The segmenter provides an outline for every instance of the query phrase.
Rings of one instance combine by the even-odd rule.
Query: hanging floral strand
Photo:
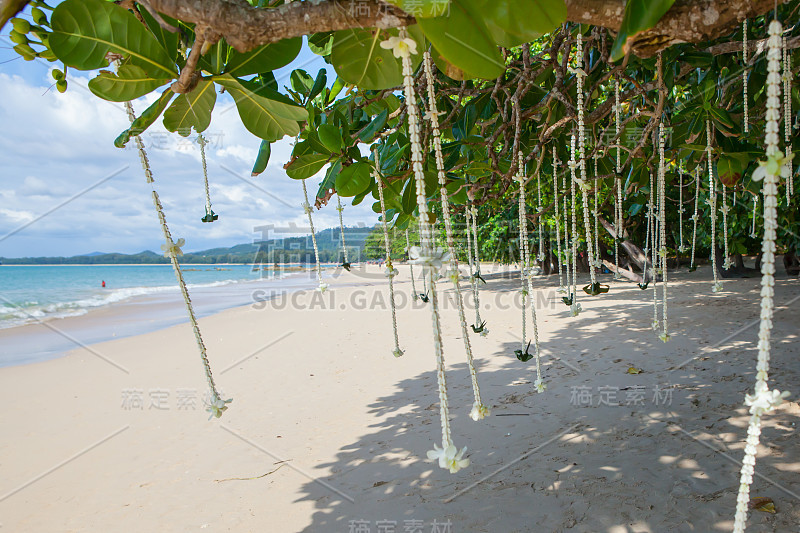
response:
[[[340,225],[340,230],[343,254],[343,262],[341,266],[346,270],[349,271],[351,266],[348,257],[348,252],[345,237],[345,231],[343,223],[343,213],[344,207],[342,206],[340,197],[338,193],[336,194],[337,200],[337,208]]]
[[[471,418],[476,421],[483,419],[490,414],[490,409],[482,403],[473,354],[468,333],[462,294],[459,279],[460,275],[454,243],[450,208],[446,186],[446,177],[441,147],[441,139],[435,95],[430,53],[426,50],[423,55],[423,65],[427,84],[428,104],[427,116],[430,121],[431,125],[443,217],[445,229],[446,243],[450,259],[450,278],[453,284],[468,367],[470,374],[473,391],[474,401],[470,414]]]
[[[570,189],[571,203],[571,240],[570,249],[572,268],[572,283],[569,301],[571,316],[578,316],[582,309],[581,304],[577,302],[577,245],[578,237],[576,213],[577,209],[576,202],[576,178],[575,174],[576,162],[576,140],[575,135],[571,135],[570,158],[569,164],[571,177]],[[587,241],[590,236],[587,235]]]
[[[747,34],[748,30],[748,22],[746,18],[743,22],[743,71],[742,75],[743,85],[743,98],[744,132],[749,133],[749,113],[748,90],[748,38]]]
[[[683,161],[679,159],[678,166],[679,190],[678,215],[679,213],[679,241],[678,252],[682,253],[686,251],[683,239],[683,214],[685,210],[683,203],[683,176],[684,174]]]
[[[780,105],[780,36],[782,29],[780,22],[774,20],[770,23],[767,55],[768,59],[766,129],[766,161],[760,162],[760,166],[753,174],[753,180],[763,179],[764,207],[764,230],[762,246],[761,281],[761,307],[756,381],[753,394],[745,396],[745,405],[749,407],[750,415],[744,456],[742,465],[733,532],[743,533],[746,525],[750,489],[753,479],[762,416],[781,404],[790,393],[769,389],[768,380],[770,353],[770,342],[774,304],[774,261],[777,220],[777,188],[780,176],[785,176],[790,158],[785,156],[778,148]]]
[[[731,266],[729,254],[728,241],[728,232],[727,215],[729,211],[729,207],[727,204],[727,197],[725,184],[721,182],[721,186],[722,206],[720,210],[723,215],[723,255],[724,253],[723,269],[728,270]]]
[[[161,246],[165,256],[169,258],[185,303],[190,323],[196,340],[209,389],[209,401],[206,409],[210,414],[209,419],[213,417],[219,418],[228,409],[228,405],[233,399],[222,399],[218,391],[212,373],[206,349],[194,311],[190,296],[177,258],[183,254],[181,248],[185,242],[183,238],[174,241],[169,229],[160,199],[155,188],[155,183],[141,137],[137,134],[134,138],[147,183],[151,186],[151,195],[166,243]],[[125,107],[129,121],[133,124],[136,119],[133,108],[130,102],[126,102]]]
[[[791,81],[792,76],[791,63],[791,53],[787,46],[785,34],[782,38],[783,61],[784,105],[784,137],[787,155],[793,153],[792,144],[792,126],[791,122],[792,112]],[[788,177],[786,183],[786,191],[787,205],[793,194],[793,168],[791,157],[788,161]]]
[[[211,204],[206,158],[205,149],[207,142],[203,135],[199,133],[197,141],[200,146],[201,157],[204,180],[204,190],[206,199],[205,214],[201,220],[204,223],[209,223],[217,220],[218,216],[213,212]]]
[[[706,121],[707,143],[706,152],[708,166],[709,182],[709,197],[706,201],[710,207],[711,217],[711,252],[713,279],[714,283],[712,287],[712,293],[720,292],[723,288],[718,279],[716,256],[716,194],[713,173],[713,168],[711,144],[711,122],[708,118]]]
[[[481,319],[480,310],[480,302],[478,281],[483,279],[480,274],[477,250],[473,250],[473,247],[477,248],[477,232],[475,228],[477,211],[473,206],[474,196],[471,190],[467,190],[468,201],[465,212],[466,222],[466,235],[468,247],[468,257],[470,269],[470,282],[472,290],[476,316],[475,323],[471,327],[475,333],[479,333],[483,337],[487,336],[489,331],[485,321]],[[473,235],[475,236],[475,244],[473,245]]]
[[[305,180],[301,180],[304,197],[304,202],[301,206],[308,218],[315,257],[315,267],[318,283],[317,291],[323,293],[328,289],[328,284],[323,282],[321,268],[319,252],[315,234],[315,230],[312,215],[313,208],[309,202],[306,185]]]
[[[417,198],[417,205],[419,212],[420,247],[412,247],[410,251],[410,263],[421,265],[429,293],[435,357],[436,361],[442,435],[442,447],[435,446],[427,455],[430,460],[438,460],[439,466],[453,473],[469,465],[469,459],[463,458],[466,448],[459,451],[452,441],[449,418],[449,412],[437,293],[435,284],[438,272],[444,262],[450,260],[445,252],[435,248],[426,198],[420,134],[419,112],[416,100],[410,55],[416,54],[416,42],[407,37],[406,28],[401,28],[399,37],[392,37],[380,43],[383,48],[391,48],[395,56],[401,58],[405,101],[408,120],[408,129],[411,147],[411,166],[416,184]]]
[[[622,278],[619,272],[619,243],[622,238],[622,193],[621,166],[621,148],[617,145],[616,152],[616,162],[615,169],[616,173],[615,182],[616,193],[615,200],[615,221],[614,226],[616,237],[614,241],[615,261],[616,269],[614,275],[614,279],[618,280]],[[620,126],[621,118],[620,87],[619,78],[615,78],[615,104],[614,108],[615,116],[615,135],[617,144],[619,145]]]
[[[755,194],[753,198],[752,224],[750,236],[752,238],[757,238],[756,227],[756,222],[758,207],[758,201],[759,199],[758,194]]]
[[[651,259],[653,290],[653,316],[652,327],[654,331],[657,331],[659,326],[658,315],[658,298],[657,275],[660,264],[658,252],[659,250],[659,235],[657,222],[659,217],[658,208],[658,201],[660,197],[658,193],[658,180],[660,176],[660,167],[654,180],[653,172],[650,173],[650,197],[651,201],[649,226],[651,226]]]
[[[596,277],[596,269],[592,234],[589,216],[589,208],[588,191],[590,186],[587,180],[585,149],[586,140],[584,118],[585,96],[583,89],[583,79],[585,75],[583,68],[583,56],[582,35],[579,30],[577,35],[575,76],[577,80],[578,116],[578,138],[577,155],[580,172],[578,183],[580,187],[583,205],[583,215],[587,247],[587,258],[589,263],[591,284],[586,292],[592,295],[599,294],[600,290]]]
[[[386,263],[385,275],[388,279],[389,285],[390,304],[394,343],[394,348],[393,352],[394,357],[401,357],[404,353],[399,344],[399,339],[396,315],[396,308],[394,292],[394,284],[393,279],[399,272],[393,266],[391,255],[391,244],[388,231],[388,226],[383,189],[384,185],[381,176],[377,169],[380,168],[379,157],[376,149],[373,152],[375,167],[373,170],[373,176],[377,183],[381,213],[381,218],[384,240]]]
[[[415,278],[413,270],[413,265],[409,263],[411,283],[412,283],[412,297],[415,301],[419,298],[419,294],[416,288],[415,282]],[[410,242],[409,233],[408,229],[405,230],[406,244],[407,245],[406,249],[407,255],[410,251],[411,247]]]
[[[554,213],[556,226],[557,255],[556,260],[558,269],[559,281],[559,287],[557,292],[562,293],[568,292],[564,285],[563,274],[563,269],[564,262],[562,259],[561,232],[560,228],[561,226],[559,210],[559,205],[558,168],[560,164],[557,154],[557,149],[553,145],[553,179]],[[566,237],[567,229],[565,225],[564,232]]]
[[[517,180],[520,186],[519,199],[519,217],[522,260],[521,279],[523,286],[522,298],[523,320],[523,326],[522,349],[516,352],[519,359],[526,361],[531,358],[525,345],[526,338],[525,327],[525,309],[526,305],[530,306],[533,332],[534,332],[534,354],[537,377],[534,383],[537,392],[541,393],[545,391],[547,386],[542,377],[540,361],[540,347],[535,303],[533,299],[534,291],[532,274],[530,264],[530,252],[528,242],[528,234],[525,195],[526,178],[524,174],[524,167],[521,154],[518,159],[518,171]]]
[[[594,192],[594,208],[593,212],[594,218],[594,263],[596,268],[600,270],[601,262],[599,244],[599,228],[598,224],[599,216],[599,183],[597,178],[598,174],[598,154],[595,152],[594,159],[594,175],[595,179]]]
[[[665,141],[665,135],[663,122],[659,124],[659,156],[660,160],[659,169],[659,194],[660,198],[659,202],[660,206],[659,212],[660,220],[660,242],[659,257],[661,264],[662,284],[662,332],[659,337],[663,342],[667,342],[670,337],[668,333],[667,304],[667,290],[668,284],[666,236],[666,209],[665,196],[666,166],[664,153]]]
[[[692,242],[691,251],[690,271],[696,270],[695,261],[696,237],[697,233],[697,226],[699,217],[698,213],[699,205],[699,194],[700,172],[699,166],[696,166],[694,170],[695,178],[695,189],[694,212],[691,218],[693,222]]]

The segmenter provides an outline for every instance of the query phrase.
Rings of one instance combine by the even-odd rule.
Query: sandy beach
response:
[[[518,361],[512,353],[521,346],[518,272],[486,266],[488,284],[481,288],[481,312],[491,332],[484,339],[470,332],[482,394],[493,415],[477,423],[469,418],[472,393],[455,306],[446,302],[442,314],[454,442],[467,448],[471,466],[452,475],[425,459],[440,436],[430,312],[423,303],[411,303],[408,266],[397,277],[399,335],[405,356],[394,359],[387,284],[377,265],[335,278],[325,295],[309,290],[204,317],[201,322],[217,384],[234,401],[221,419],[209,421],[203,405],[204,379],[190,327],[185,324],[73,350],[68,356],[40,363],[0,368],[0,532],[71,531],[404,532],[596,532],[731,531],[748,415],[742,399],[754,384],[760,278],[725,281],[723,293],[712,294],[710,268],[670,273],[669,302],[671,341],[663,344],[652,331],[652,293],[628,282],[610,282],[611,292],[600,297],[579,296],[584,311],[573,319],[556,292],[558,276],[535,278],[538,321],[547,391],[540,395],[534,390],[535,365]],[[800,284],[781,273],[776,281],[771,380],[777,389],[793,391],[790,400],[765,418],[752,495],[772,498],[778,513],[752,512],[747,531],[796,531],[800,520],[800,404],[800,324],[797,317]],[[445,300],[452,297],[451,283],[442,283]]]

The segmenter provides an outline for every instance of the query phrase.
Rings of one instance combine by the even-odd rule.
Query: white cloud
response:
[[[129,125],[123,105],[100,100],[87,90],[88,77],[73,71],[69,72],[70,88],[64,95],[48,88],[53,80],[36,62],[19,67],[23,75],[0,74],[0,111],[4,126],[0,131],[0,153],[4,159],[0,174],[0,237],[56,208],[17,234],[0,241],[0,256],[71,255],[96,251],[133,253],[146,249],[159,250],[162,237],[133,142],[123,150],[113,147],[113,139]],[[207,156],[212,203],[220,218],[213,224],[201,223],[205,202],[199,148],[192,137],[186,139],[165,131],[160,120],[143,136],[158,189],[173,235],[187,239],[186,251],[251,242],[258,236],[253,227],[268,224],[285,226],[294,221],[301,231],[309,229],[302,208],[302,184],[285,176],[283,166],[291,154],[291,139],[273,143],[271,160],[264,174],[251,179],[250,173],[260,142],[244,128],[230,98],[220,94],[208,132]],[[371,201],[358,206],[345,206],[345,224],[372,224],[378,219],[370,209]],[[332,206],[314,214],[316,229],[338,226],[338,215]],[[310,195],[315,193],[324,171],[307,182]],[[132,104],[140,112],[155,98],[153,94]],[[58,208],[60,204],[87,188],[86,193]]]

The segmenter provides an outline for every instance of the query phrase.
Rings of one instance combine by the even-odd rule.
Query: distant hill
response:
[[[228,248],[215,248],[201,251],[184,253],[180,260],[182,264],[251,263],[313,263],[315,259],[311,235],[299,237],[273,238],[260,242],[239,244]],[[0,264],[10,265],[111,264],[157,264],[170,262],[162,254],[147,250],[136,254],[108,253],[95,252],[71,257],[36,257],[10,258],[0,257]],[[339,228],[331,228],[315,233],[321,262],[342,262],[341,233]],[[357,261],[363,252],[365,241],[374,228],[359,227],[351,228],[345,227],[345,236],[350,261]]]

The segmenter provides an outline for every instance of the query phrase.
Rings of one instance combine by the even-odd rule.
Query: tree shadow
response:
[[[316,466],[332,473],[323,479],[341,493],[314,482],[305,484],[303,501],[315,501],[316,510],[304,531],[404,531],[419,520],[423,531],[727,531],[731,530],[748,417],[742,401],[754,381],[756,326],[731,335],[758,317],[758,280],[740,280],[727,285],[725,294],[711,294],[711,281],[696,275],[677,274],[684,289],[669,300],[672,340],[664,345],[652,331],[652,290],[641,291],[634,283],[615,283],[602,308],[572,318],[552,286],[554,277],[535,279],[537,291],[549,291],[544,300],[559,324],[542,339],[542,368],[549,390],[539,395],[531,385],[536,376],[534,362],[522,363],[513,357],[522,339],[505,341],[499,350],[479,357],[481,388],[493,415],[477,423],[467,417],[473,400],[466,364],[448,365],[448,380],[453,439],[457,446],[469,445],[470,467],[452,475],[426,460],[426,452],[440,439],[438,397],[433,370],[402,381],[369,406],[377,421],[365,434],[339,450],[336,460]],[[800,452],[795,443],[800,407],[792,401],[764,417],[762,440],[751,495],[772,497],[779,513],[751,512],[747,531],[790,531],[800,522]],[[777,311],[773,324],[772,385],[784,391],[800,378],[797,318],[790,312]],[[495,292],[519,290],[518,276],[487,273],[488,288]],[[795,283],[777,280],[777,306],[800,293]],[[435,529],[449,520],[452,529]]]

